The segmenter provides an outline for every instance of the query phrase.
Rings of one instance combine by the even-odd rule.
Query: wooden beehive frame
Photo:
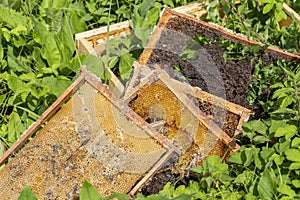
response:
[[[103,27],[84,32],[75,35],[75,39],[77,47],[79,53],[89,53],[94,55],[98,55],[100,54],[96,50],[97,45],[105,43],[106,40],[108,27],[106,26],[104,27]],[[131,33],[132,28],[131,27],[130,21],[125,21],[123,22],[117,23],[109,26],[109,37],[113,38],[116,37],[125,36]],[[190,14],[191,15],[202,10],[203,3],[193,3],[188,5],[175,8],[173,10],[178,12]]]
[[[168,15],[170,14],[173,15],[184,16],[188,18],[194,20],[198,22],[205,28],[220,34],[221,37],[233,40],[234,41],[242,42],[245,45],[249,45],[258,44],[263,46],[263,44],[254,40],[250,40],[247,36],[237,35],[227,30],[222,27],[215,25],[196,19],[207,13],[202,7],[208,2],[202,3],[194,3],[172,9],[165,7],[165,12],[169,14],[164,15]],[[99,52],[97,52],[96,46],[102,43],[97,41],[101,40],[104,44],[107,36],[108,26],[103,27],[80,33],[75,35],[75,40],[77,47],[79,53],[89,53],[95,55],[99,55]],[[132,29],[129,21],[125,21],[123,22],[117,23],[109,26],[109,36],[113,38],[123,36],[130,34]],[[266,50],[268,51],[277,53],[288,60],[300,59],[299,55],[294,54],[281,50],[276,47],[270,47]],[[294,15],[297,21],[300,23],[300,18],[298,14],[294,11],[286,4],[284,2],[283,7],[284,11],[290,16]],[[170,16],[169,16],[163,20],[167,20]],[[236,3],[240,3],[237,0]],[[162,22],[162,20],[159,21]]]
[[[112,93],[105,85],[101,83],[100,79],[86,70],[84,66],[81,69],[81,74],[74,83],[70,85],[68,89],[44,112],[36,122],[35,122],[26,130],[15,144],[5,152],[5,153],[0,159],[0,166],[6,162],[8,158],[22,146],[34,133],[60,109],[62,105],[68,101],[76,91],[80,88],[82,84],[86,82],[88,83],[99,92],[115,106],[120,109],[122,109],[123,114],[134,123],[141,128],[147,133],[161,144],[167,151],[162,156],[147,173],[143,175],[142,179],[137,182],[128,194],[133,195],[140,190],[147,180],[153,176],[155,172],[159,169],[172,157],[176,157],[181,155],[181,151],[176,147],[167,139],[158,132],[133,111],[121,100]]]
[[[105,44],[107,37],[107,32],[109,29],[109,37],[113,38],[127,35],[131,33],[132,29],[129,21],[125,21],[116,24],[110,25],[108,30],[107,26],[84,32],[75,35],[75,40],[77,47],[79,53],[89,53],[98,57],[105,48]],[[166,8],[165,9],[162,16],[158,24],[158,27],[162,28],[165,26],[165,22],[173,15],[183,16],[196,21],[204,28],[213,32],[219,33],[221,37],[240,42],[245,45],[249,45],[258,44],[262,46],[264,44],[249,39],[245,36],[235,34],[219,26],[210,24],[196,19],[195,16],[198,18],[207,12],[203,8],[204,3],[196,3],[198,2],[183,6],[172,9]],[[121,96],[124,91],[124,86],[113,72],[109,69],[108,69],[111,75],[111,78],[109,82],[109,87],[116,92],[116,95]],[[284,58],[288,60],[300,60],[300,56],[298,55],[283,51],[275,47],[268,47],[267,52],[273,52],[279,57]],[[145,64],[151,53],[151,49],[146,49],[145,53],[140,57],[139,61],[141,64]],[[159,37],[161,31],[157,29],[153,34],[150,39],[150,44],[154,45],[156,42],[155,38]],[[284,8],[286,13],[295,15],[288,6],[284,3]],[[295,19],[299,20],[298,15]]]
[[[107,35],[107,27],[103,27],[101,28],[100,28],[81,33],[76,34],[75,36],[75,40],[79,54],[86,53],[92,54],[92,55],[96,56],[100,56],[101,52],[105,49],[105,43]],[[119,23],[109,26],[109,36],[110,38],[117,37],[130,34],[131,30],[130,24],[129,20],[124,22]],[[109,68],[108,70],[111,76],[111,78],[109,81],[109,86],[112,92],[113,90],[117,96],[119,96],[123,93],[124,89],[124,87],[120,80],[117,77]],[[103,41],[99,43],[99,40]]]
[[[80,33],[76,34],[75,37],[76,44],[78,49],[79,53],[90,53],[96,56],[100,54],[95,49],[97,45],[105,42],[107,38],[107,27],[105,26],[100,28]],[[130,22],[129,21],[126,21],[115,24],[109,26],[109,37],[111,38],[118,37],[124,35],[130,34],[131,32]]]
[[[107,34],[108,28],[107,26],[76,34],[75,36],[75,40],[78,51],[79,54],[84,53],[88,53],[96,56],[100,56],[105,49],[105,43],[107,38]],[[109,26],[109,37],[112,38],[129,35],[132,30],[131,26],[130,21],[126,21],[115,24]],[[114,91],[117,96],[121,96],[124,91],[124,86],[115,74],[109,69],[108,70],[111,75],[111,79],[109,81],[109,85],[110,89]],[[173,9],[179,12],[188,13],[192,14],[201,10],[203,3],[195,3],[175,8]]]
[[[148,42],[148,44],[138,61],[141,64],[146,64],[148,60],[152,53],[152,51],[158,41],[159,40],[163,30],[166,29],[166,24],[167,26],[168,21],[174,17],[177,17],[189,20],[195,22],[199,28],[225,39],[240,43],[247,46],[255,45],[264,46],[264,44],[250,39],[245,36],[240,34],[236,34],[233,32],[220,26],[213,24],[211,24],[195,18],[196,17],[179,12],[174,11],[167,7],[165,7],[161,17]],[[276,57],[284,59],[288,61],[295,61],[300,62],[300,55],[295,54],[285,51],[273,46],[269,46],[266,50],[267,54],[268,53],[274,54]]]
[[[174,80],[170,78],[168,74],[158,66],[156,64],[156,70],[152,70],[152,72],[147,76],[136,86],[130,90],[126,90],[126,94],[123,98],[126,103],[129,103],[136,93],[142,88],[147,85],[152,84],[158,82],[162,82],[178,99],[202,124],[210,130],[222,141],[229,147],[231,148],[232,152],[238,151],[240,147],[236,143],[234,139],[230,137],[221,129],[199,109],[187,95],[183,92],[182,88],[178,89],[178,82],[174,82]],[[247,111],[247,115],[252,112]],[[235,110],[232,106],[231,110]],[[195,92],[191,92],[192,95]],[[246,120],[246,117],[243,118]]]
[[[239,122],[237,126],[235,131],[234,136],[235,137],[241,133],[242,129],[242,124],[244,121],[248,121],[249,117],[255,113],[253,111],[234,103],[225,100],[221,98],[204,91],[198,87],[194,87],[186,83],[178,81],[174,79],[170,79],[170,81],[174,82],[174,84],[180,85],[180,87],[185,94],[189,95],[198,99],[204,102],[207,102],[213,105],[223,107],[225,106],[225,109],[230,112],[240,117]],[[134,65],[135,68],[131,78],[127,84],[123,98],[127,100],[131,94],[132,96],[132,92],[136,92],[135,88],[137,83],[141,82],[141,79],[146,79],[147,76],[151,70],[148,66],[139,64],[140,63],[135,62]],[[162,69],[157,65],[154,67],[160,71],[162,71]]]

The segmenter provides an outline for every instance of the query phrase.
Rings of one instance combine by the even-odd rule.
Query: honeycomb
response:
[[[145,120],[151,123],[158,121],[164,121],[164,126],[159,131],[175,144],[178,148],[184,152],[176,164],[177,171],[186,170],[191,167],[196,165],[201,164],[203,158],[204,158],[208,155],[214,154],[222,157],[226,152],[228,148],[220,139],[205,126],[181,103],[173,92],[165,85],[161,81],[156,82],[139,88],[137,92],[130,97],[129,106]]]
[[[93,184],[98,190],[101,195],[105,196],[110,195],[112,191],[122,193],[128,193],[158,162],[162,161],[162,157],[169,151],[165,146],[151,136],[151,133],[142,126],[135,123],[132,116],[128,116],[123,110],[128,109],[125,105],[121,108],[114,104],[114,100],[108,98],[89,84],[85,82],[64,105],[46,124],[41,130],[0,172],[0,193],[1,199],[17,199],[22,189],[27,185],[29,186],[38,199],[75,199],[79,197],[80,189],[84,181],[87,180]]]

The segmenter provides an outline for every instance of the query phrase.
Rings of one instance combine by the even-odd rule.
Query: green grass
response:
[[[153,27],[158,19],[158,14],[165,2],[172,7],[189,3],[181,0],[148,1],[141,4],[139,0],[109,1],[91,1],[43,0],[15,1],[5,0],[0,6],[0,78],[0,157],[18,138],[51,104],[75,79],[81,64],[86,64],[92,72],[103,78],[105,70],[108,66],[119,70],[121,76],[125,81],[131,71],[131,64],[138,56],[140,52],[131,52],[130,48],[142,49],[150,32],[142,32],[138,29]],[[135,199],[300,199],[300,156],[300,68],[299,64],[278,60],[268,66],[264,66],[261,56],[257,54],[256,70],[254,75],[257,81],[250,86],[251,92],[251,101],[259,101],[269,117],[265,119],[251,120],[244,124],[243,131],[244,138],[240,138],[241,151],[234,154],[230,159],[231,165],[223,164],[220,159],[215,156],[210,157],[205,160],[203,165],[193,169],[198,179],[190,181],[189,185],[176,187],[168,183],[159,194],[146,197],[139,193]],[[264,0],[262,5],[250,0],[244,0],[239,4],[229,1],[211,1],[207,7],[208,15],[204,16],[203,20],[214,22],[267,44],[274,45],[292,52],[299,52],[300,26],[294,19],[290,26],[281,28],[277,23],[286,16],[282,13],[282,0]],[[75,33],[81,32],[104,26],[128,19],[132,20],[135,35],[120,42],[128,43],[126,53],[116,46],[110,50],[109,57],[97,58],[90,55],[77,55],[73,38]],[[267,102],[260,99],[262,88],[270,87],[272,91],[272,97]],[[299,0],[287,1],[296,11],[300,4]],[[32,195],[26,187],[20,198]],[[229,51],[237,49],[234,45]],[[227,55],[223,58],[230,59]],[[91,187],[88,183],[85,187]]]

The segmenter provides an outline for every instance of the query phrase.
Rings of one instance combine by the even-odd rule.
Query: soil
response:
[[[265,117],[263,110],[258,103],[250,105],[248,99],[249,87],[250,83],[254,81],[253,74],[255,69],[251,62],[253,55],[248,55],[245,59],[239,60],[229,60],[225,62],[223,56],[224,50],[221,45],[221,41],[216,33],[202,27],[194,21],[174,16],[169,19],[161,33],[155,45],[150,47],[151,51],[150,57],[146,60],[140,62],[154,68],[153,65],[157,64],[169,74],[173,78],[180,81],[189,83],[190,85],[198,87],[207,92],[252,110],[255,112],[254,118],[261,118]],[[167,182],[185,184],[188,182],[188,178],[181,179],[182,177],[172,171],[166,170],[155,175],[143,189],[145,194],[150,194],[157,193]],[[220,111],[226,114],[225,123],[218,119],[218,113],[212,113],[213,107],[204,102],[199,101],[198,104],[199,107],[206,115],[214,117],[215,123],[222,127],[229,136],[232,136],[233,131],[236,127],[240,117],[224,110]],[[181,55],[188,46],[198,49],[191,59],[183,60]],[[204,36],[209,38],[209,42],[201,45],[195,42],[191,45],[191,42],[195,36]],[[268,65],[274,58],[272,55],[264,54],[265,64]],[[268,99],[270,96],[270,92],[267,88],[262,94],[262,98]],[[179,73],[174,67],[181,69]],[[163,25],[159,23],[158,28]]]
[[[244,59],[238,60],[230,60],[224,61],[223,56],[224,50],[221,45],[221,40],[217,34],[209,30],[204,28],[192,20],[184,19],[178,16],[174,16],[169,19],[164,28],[147,61],[147,64],[159,64],[162,68],[168,72],[171,77],[181,81],[187,82],[193,86],[199,87],[203,90],[237,104],[255,111],[257,117],[262,117],[263,111],[259,104],[250,105],[247,98],[249,93],[249,86],[252,81],[254,81],[253,76],[255,68],[251,61],[254,55],[250,54]],[[193,46],[192,48],[197,50],[193,59],[183,60],[180,55],[188,46]],[[205,44],[200,44],[194,41],[193,37],[202,36],[209,38],[209,42]],[[265,65],[267,65],[275,59],[273,55],[263,54]],[[262,98],[269,98],[270,94],[269,90],[263,91]],[[181,69],[180,73],[174,70],[175,65]],[[180,77],[185,76],[184,80]]]

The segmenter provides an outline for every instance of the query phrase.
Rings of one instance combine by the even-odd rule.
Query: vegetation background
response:
[[[72,82],[76,77],[81,64],[86,64],[90,70],[103,79],[109,78],[105,72],[108,67],[117,72],[123,80],[127,79],[131,71],[131,63],[137,59],[142,49],[145,45],[150,32],[140,33],[137,29],[153,27],[156,23],[163,5],[174,7],[191,3],[187,0],[160,0],[156,1],[124,0],[111,1],[81,0],[3,0],[0,6],[0,129],[0,157],[19,137],[51,104]],[[249,97],[250,102],[260,102],[267,116],[259,119],[253,119],[244,124],[243,135],[238,141],[241,146],[241,151],[230,157],[231,165],[224,164],[219,157],[213,156],[206,159],[203,165],[192,169],[199,179],[190,181],[189,185],[176,187],[170,184],[166,185],[164,190],[158,194],[146,197],[139,193],[135,199],[300,199],[300,72],[300,64],[277,59],[266,67],[261,51],[255,47],[247,49],[237,44],[224,42],[224,60],[239,57],[246,57],[250,54],[255,55],[256,60],[252,62],[256,69],[254,76],[256,81],[249,86],[251,90]],[[283,9],[283,0],[263,0],[259,1],[243,0],[237,4],[232,0],[217,1],[211,0],[206,7],[208,14],[201,19],[213,22],[244,34],[268,45],[274,45],[291,52],[299,53],[300,45],[300,24],[292,17],[289,26],[281,26],[281,21],[288,18]],[[109,57],[97,58],[90,55],[77,55],[73,34],[127,20],[132,20],[132,26],[135,30],[133,36],[122,41],[128,48],[125,54],[111,43]],[[90,184],[86,182],[82,190],[82,199],[101,199]],[[300,0],[288,0],[284,1],[296,11],[300,11]],[[271,97],[266,101],[261,98],[261,93],[267,88],[271,88]],[[30,195],[34,198],[29,188],[25,188],[19,198]],[[112,194],[116,197],[127,199],[126,195]],[[91,192],[86,194],[85,189]]]

